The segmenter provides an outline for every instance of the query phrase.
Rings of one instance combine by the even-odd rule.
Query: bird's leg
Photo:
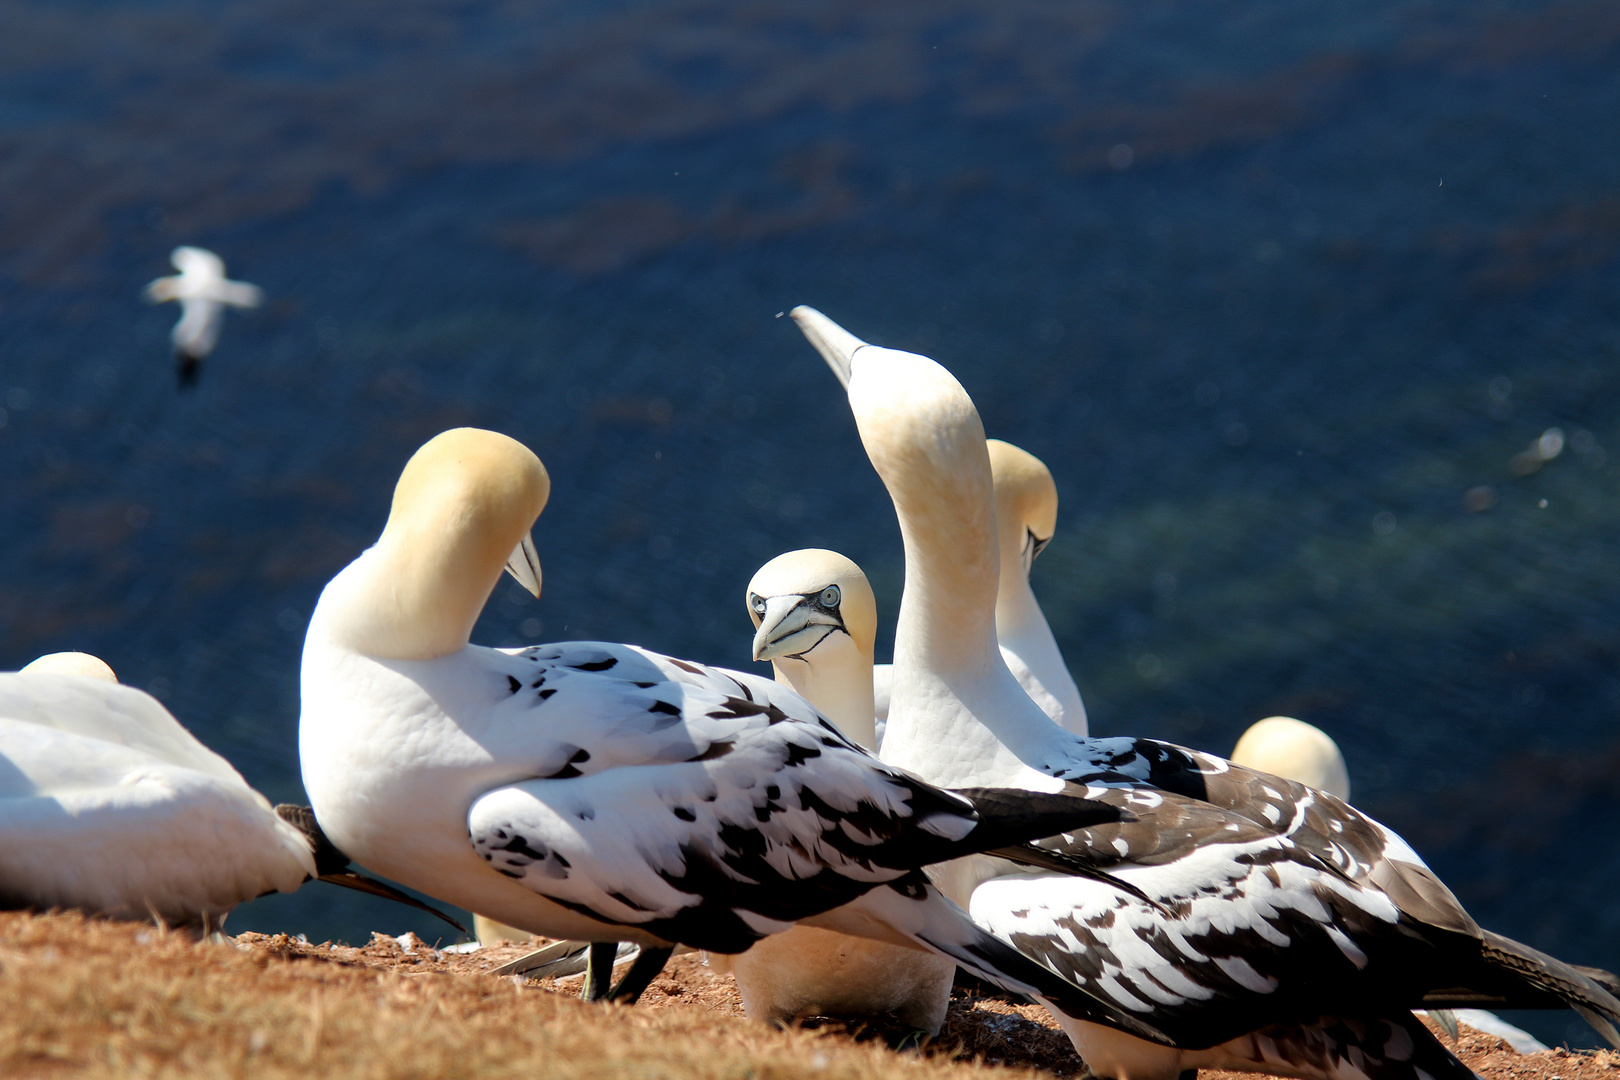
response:
[[[601,1001],[608,997],[612,980],[612,972],[617,952],[618,942],[592,942],[589,948],[586,971],[582,993],[582,998],[587,1001]]]
[[[656,976],[661,972],[673,953],[674,946],[654,947],[643,945],[627,973],[607,996],[609,1000],[624,1004],[634,1004]]]

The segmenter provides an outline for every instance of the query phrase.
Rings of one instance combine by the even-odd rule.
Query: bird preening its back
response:
[[[314,877],[433,911],[385,884],[354,873],[298,807],[273,808],[226,760],[199,743],[154,697],[119,682],[108,664],[84,652],[43,656],[16,673],[0,673],[0,788],[0,908],[61,908],[125,919],[157,918],[172,926],[216,928],[233,907],[270,891],[290,892]]]
[[[224,261],[213,252],[198,247],[179,246],[171,254],[171,262],[180,274],[154,280],[146,286],[145,297],[152,302],[180,301],[182,316],[171,332],[179,384],[184,389],[195,384],[203,361],[216,347],[226,306],[252,308],[262,303],[262,290],[252,284],[226,279]]]

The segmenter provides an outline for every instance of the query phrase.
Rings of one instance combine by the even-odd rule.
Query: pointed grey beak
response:
[[[841,624],[812,606],[809,598],[795,594],[767,598],[767,606],[753,641],[753,656],[756,662],[786,656],[801,656],[812,649]]]
[[[539,557],[531,535],[526,534],[507,561],[505,569],[516,581],[537,598],[541,595],[541,569]]]
[[[850,333],[814,308],[802,305],[792,308],[790,316],[813,346],[830,366],[840,382],[847,390],[852,372],[852,359],[855,352],[868,344]]]

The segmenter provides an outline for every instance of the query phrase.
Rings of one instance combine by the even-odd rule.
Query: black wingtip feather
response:
[[[975,788],[950,789],[956,794],[968,799],[980,817],[979,823],[962,843],[980,851],[1012,846],[1092,826],[1132,821],[1135,817],[1123,809],[1100,802],[1065,793],[1044,793],[1012,788]]]

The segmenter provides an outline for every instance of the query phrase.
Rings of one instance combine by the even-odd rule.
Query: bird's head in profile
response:
[[[1058,497],[1056,486],[1049,470],[1038,458],[1018,447],[997,439],[988,439],[987,444],[992,470],[998,531],[1004,557],[1010,552],[1021,552],[1022,570],[1027,576],[1030,565],[1050,541],[1055,532]]]
[[[753,643],[754,660],[798,659],[808,661],[807,655],[835,636],[845,639],[870,662],[876,631],[875,601],[870,585],[860,567],[840,554],[823,549],[807,549],[785,553],[762,566],[747,586],[745,598],[756,632]]]

